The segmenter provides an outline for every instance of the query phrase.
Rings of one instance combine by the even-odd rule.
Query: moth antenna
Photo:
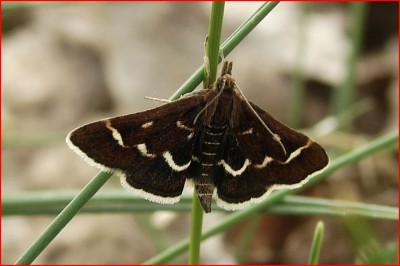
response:
[[[224,74],[228,74],[231,75],[232,72],[233,62],[228,62],[227,69],[226,68],[226,73]]]
[[[196,116],[193,122],[193,124],[196,124],[197,120],[204,111],[217,99],[218,99],[221,94],[222,94],[223,90],[222,88],[215,97],[202,108]]]
[[[224,61],[223,63],[223,67],[221,71],[221,77],[222,77],[227,74],[231,75],[232,69],[232,62]]]
[[[265,123],[258,114],[244,95],[240,88],[235,84],[236,89],[239,91],[248,107],[252,110],[253,113],[256,117],[261,123],[264,127],[272,136],[275,141],[279,143],[284,152],[285,156],[287,154],[286,150],[283,144],[280,139],[279,135],[275,134]]]
[[[222,77],[223,76],[227,73],[226,72],[228,62],[226,61],[223,62],[223,67],[222,67],[220,76]]]
[[[150,100],[162,102],[166,103],[170,103],[173,101],[166,99],[156,98],[154,97],[146,96],[143,98]]]

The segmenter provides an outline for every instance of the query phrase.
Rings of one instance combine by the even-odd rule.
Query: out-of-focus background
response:
[[[2,197],[20,195],[27,192],[79,190],[98,172],[73,153],[63,141],[67,133],[80,125],[103,118],[137,112],[158,106],[159,102],[145,100],[145,96],[168,98],[193,72],[203,62],[205,37],[207,32],[210,3],[70,3],[66,2],[3,6],[2,78]],[[296,70],[300,66],[304,75],[306,92],[306,108],[299,124],[300,128],[309,128],[329,116],[333,95],[346,78],[348,58],[352,48],[350,35],[355,22],[350,3],[301,3],[285,2],[278,5],[271,13],[226,59],[234,62],[233,76],[247,97],[282,121],[289,122],[290,103],[296,86]],[[363,224],[370,234],[364,242],[377,250],[397,243],[397,223],[382,220],[348,219],[340,217],[279,215],[264,214],[253,225],[254,233],[247,243],[242,236],[249,223],[243,223],[203,243],[201,257],[202,263],[306,263],[316,220],[324,220],[325,232],[320,263],[347,263],[362,262],[358,239],[354,237],[354,225]],[[332,157],[368,143],[375,137],[397,128],[398,88],[397,3],[367,3],[363,32],[355,74],[356,80],[355,107],[349,111],[352,122],[351,130],[341,134],[330,131],[330,122],[312,133],[313,138],[325,146]],[[161,249],[189,236],[190,213],[157,213],[151,214],[84,214],[76,216],[39,257],[34,263],[53,264],[94,263],[140,263],[156,254]],[[305,193],[316,197],[397,206],[397,155],[392,152],[369,158],[335,173]],[[12,264],[55,217],[43,216],[2,216],[2,263]],[[259,7],[261,3],[229,3],[225,7],[223,41]],[[222,211],[205,215],[204,228],[210,228],[228,214]],[[119,178],[113,178],[104,187],[120,189]],[[144,224],[148,221],[159,234],[157,242]],[[184,255],[175,262],[187,262]]]

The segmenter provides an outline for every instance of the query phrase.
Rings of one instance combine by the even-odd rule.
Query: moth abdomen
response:
[[[211,207],[212,197],[215,187],[214,176],[215,166],[217,165],[220,158],[220,148],[221,142],[226,131],[226,126],[218,126],[206,125],[202,131],[201,142],[199,142],[200,149],[197,149],[197,153],[196,157],[198,158],[201,170],[201,175],[194,178],[195,188],[197,192],[199,200],[203,208],[207,212],[211,212]]]

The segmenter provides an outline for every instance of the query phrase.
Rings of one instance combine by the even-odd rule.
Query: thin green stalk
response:
[[[163,231],[158,228],[152,223],[151,218],[152,213],[147,213],[143,215],[136,215],[136,220],[139,224],[144,233],[148,235],[151,240],[153,245],[155,246],[156,252],[160,252],[165,249],[168,245],[167,241],[166,240],[163,236],[162,232]]]
[[[3,130],[2,147],[3,150],[8,149],[29,148],[46,147],[50,146],[53,147],[62,143],[64,146],[65,142],[64,139],[66,134],[49,134],[37,136],[11,136],[10,132],[5,135]]]
[[[219,55],[220,39],[222,27],[224,8],[225,2],[213,2],[212,4],[210,18],[206,51],[207,61],[209,64],[208,74],[204,75],[205,88],[214,83],[216,79]],[[201,239],[203,215],[203,210],[198,198],[196,190],[194,189],[192,210],[191,229],[189,251],[189,264],[199,264],[200,260],[200,253]]]
[[[109,173],[99,172],[81,191],[63,210],[53,221],[46,229],[32,244],[22,255],[16,262],[16,264],[31,264],[37,257],[69,222],[95,193],[108,181],[112,174]]]
[[[249,218],[245,227],[242,231],[240,238],[238,242],[238,247],[235,253],[236,254],[235,258],[238,263],[241,264],[245,263],[248,254],[251,247],[252,241],[256,235],[257,234],[257,230],[259,227],[262,217],[261,215],[257,215],[253,217],[249,217]]]
[[[354,263],[355,264],[367,265],[371,264],[380,265],[398,265],[398,245],[397,241],[390,242],[392,243],[378,244],[376,243],[371,245],[371,248],[366,251],[359,253]]]
[[[343,112],[347,110],[352,104],[354,100],[356,83],[356,65],[359,55],[361,48],[361,43],[363,35],[365,16],[366,11],[368,3],[362,2],[351,2],[350,4],[352,16],[351,16],[354,20],[352,24],[353,27],[351,31],[351,49],[347,59],[345,75],[343,83],[337,91],[336,89],[331,104],[331,111],[333,115],[339,118],[339,121],[342,126],[342,128],[348,130],[350,125],[349,120],[345,116]]]
[[[294,215],[309,215],[348,216],[361,216],[373,219],[398,220],[399,212],[397,207],[340,200],[335,200],[312,197],[298,196],[287,196],[272,206],[262,210],[262,212],[268,213]],[[81,210],[79,214],[86,213],[96,214],[99,213],[150,213],[157,211],[188,212],[192,210],[192,196],[182,197],[179,203],[171,205],[158,205],[142,199],[137,196],[133,196],[122,190],[107,190],[96,194]],[[13,196],[5,196],[2,200],[2,216],[23,215],[58,215],[62,210],[79,192],[75,191],[68,192],[58,191],[56,192],[36,192]],[[213,212],[220,212],[225,210],[213,205]]]
[[[189,255],[188,264],[199,264],[200,260],[200,254],[201,238],[203,218],[203,210],[201,205],[197,196],[197,194],[194,190],[194,196],[192,202],[192,206],[191,229],[190,236],[189,251]]]
[[[225,219],[215,226],[202,234],[202,239],[204,240],[218,233],[219,233],[249,217],[278,201],[282,200],[282,198],[289,194],[294,193],[310,186],[320,181],[330,174],[343,167],[354,163],[378,151],[384,150],[397,144],[398,140],[398,133],[394,131],[375,140],[366,145],[339,157],[332,161],[330,165],[322,172],[314,177],[301,188],[290,190],[282,190],[274,192],[266,199],[262,202],[254,205],[243,210],[235,212],[226,217]],[[162,252],[145,262],[144,264],[156,264],[167,263],[170,259],[174,258],[187,250],[189,245],[189,240],[183,240],[174,246]]]
[[[218,66],[219,60],[220,46],[220,42],[222,27],[225,2],[213,2],[212,5],[208,33],[208,37],[206,49],[207,56],[209,65],[209,68],[208,78],[206,74],[205,77],[209,79],[204,81],[206,84],[211,85],[215,82],[217,75]]]
[[[266,16],[279,4],[279,0],[275,2],[267,2],[262,5],[253,15],[242,24],[222,43],[221,48],[224,55],[226,56],[247,36]]]
[[[266,2],[250,17],[229,36],[221,46],[221,49],[225,57],[247,36],[275,7],[279,2]],[[204,73],[204,63],[184,82],[181,86],[170,98],[172,100],[177,100],[180,96],[193,90],[203,81]]]
[[[60,4],[60,2],[56,2],[50,3],[52,2],[42,2],[38,3],[30,2],[13,2],[9,3],[4,1],[0,4],[2,5],[2,10],[5,11],[19,9],[23,9],[39,7],[44,7],[50,5],[56,4]]]
[[[312,243],[309,257],[307,265],[308,264],[318,264],[319,259],[321,250],[323,237],[324,231],[324,225],[322,221],[319,221],[316,226]]]
[[[294,79],[292,91],[291,102],[289,105],[289,125],[294,128],[300,128],[303,115],[304,106],[305,102],[305,96],[306,92],[305,87],[304,68],[306,40],[306,37],[310,5],[310,3],[301,3],[301,10],[298,27],[299,31],[298,45],[295,60]]]
[[[268,212],[281,214],[300,215],[317,215],[344,216],[356,216],[365,217],[371,219],[377,219],[398,220],[399,212],[398,207],[385,206],[373,204],[369,204],[357,202],[352,202],[340,200],[334,200],[311,197],[293,196],[287,196],[280,202],[268,208]]]

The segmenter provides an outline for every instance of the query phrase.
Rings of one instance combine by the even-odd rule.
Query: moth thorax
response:
[[[232,128],[236,126],[238,122],[234,119],[238,116],[233,113],[238,109],[234,107],[239,103],[235,99],[235,92],[232,90],[225,90],[220,96],[217,102],[211,119],[207,121],[213,126],[222,127],[228,125]]]

